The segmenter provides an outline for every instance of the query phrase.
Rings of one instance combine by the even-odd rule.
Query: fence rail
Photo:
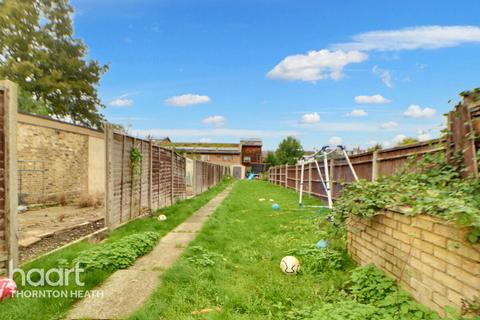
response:
[[[359,178],[372,181],[381,176],[389,176],[394,174],[405,165],[410,157],[439,152],[444,152],[449,160],[454,161],[455,157],[461,154],[465,170],[461,173],[466,177],[478,177],[478,167],[477,150],[480,150],[480,105],[477,99],[466,99],[448,114],[448,132],[446,140],[439,139],[387,149],[363,153],[351,156],[350,160]],[[301,165],[282,165],[269,168],[269,182],[300,192],[300,185]],[[331,180],[332,199],[335,199],[340,196],[344,185],[353,182],[354,178],[344,158],[334,158],[329,160]],[[327,198],[326,192],[323,187],[314,163],[309,163],[304,166],[304,177],[303,192],[310,195],[323,199]],[[318,165],[322,173],[324,167],[323,162]]]
[[[351,156],[350,159],[359,179],[374,180],[380,176],[385,176],[392,175],[405,165],[409,157],[422,154],[440,152],[446,149],[439,140],[431,140],[433,141],[419,143],[400,147],[363,153]],[[269,168],[269,181],[274,184],[286,187],[300,192],[300,187],[301,165],[282,165]],[[328,163],[331,176],[331,182],[332,196],[334,199],[340,195],[344,185],[353,182],[354,178],[349,168],[348,164],[344,158],[331,158]],[[311,162],[304,166],[304,177],[303,192],[313,196],[326,199],[327,195],[322,185],[315,163]],[[323,162],[318,164],[323,175],[324,169]]]
[[[111,230],[131,220],[144,215],[154,210],[168,206],[187,197],[187,176],[192,176],[192,196],[207,190],[218,183],[227,175],[231,175],[230,168],[220,165],[193,160],[192,172],[187,173],[187,159],[171,150],[155,145],[150,141],[132,137],[115,131],[111,125],[105,125],[106,168],[106,224]],[[142,154],[141,162],[135,165],[138,169],[134,168],[131,156],[134,148]]]

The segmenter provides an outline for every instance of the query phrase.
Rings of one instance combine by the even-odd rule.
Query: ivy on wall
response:
[[[375,181],[368,181],[364,180],[345,186],[343,194],[336,203],[334,213],[337,219],[344,220],[351,214],[362,217],[367,218],[380,214],[384,208],[405,207],[408,215],[428,214],[440,217],[471,229],[467,239],[474,244],[480,242],[480,179],[460,179],[460,169],[447,162],[444,153],[426,154],[421,158],[411,159],[404,169],[394,175],[381,178]]]

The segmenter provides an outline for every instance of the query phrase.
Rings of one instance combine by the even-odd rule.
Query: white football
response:
[[[159,215],[158,218],[159,221],[163,221],[167,220],[167,217],[164,215]]]
[[[286,256],[281,260],[280,267],[283,273],[291,275],[295,275],[300,269],[300,265],[299,261],[296,257],[292,256]]]

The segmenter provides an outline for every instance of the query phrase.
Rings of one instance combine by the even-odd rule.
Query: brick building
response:
[[[242,165],[243,165],[249,168],[254,164],[262,164],[262,141],[258,139],[246,139],[240,141],[241,152],[242,160]]]
[[[174,148],[177,152],[186,154],[189,158],[224,165],[243,165],[249,169],[252,165],[262,163],[262,141],[258,139],[244,139],[239,142],[241,143],[201,143],[179,142],[173,142],[168,138],[164,138],[156,140],[157,143],[168,148]]]

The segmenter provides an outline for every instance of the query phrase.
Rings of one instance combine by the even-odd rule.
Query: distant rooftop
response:
[[[247,139],[241,139],[240,142],[241,145],[250,146],[262,146],[262,140],[257,138],[251,138]]]

